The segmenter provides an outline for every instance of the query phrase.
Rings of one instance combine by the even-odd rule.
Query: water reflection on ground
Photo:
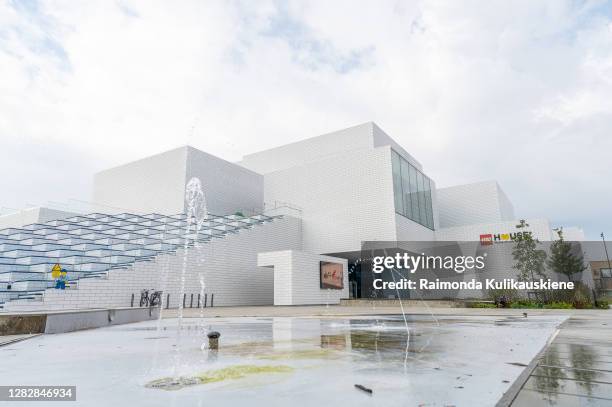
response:
[[[327,318],[243,318],[184,319],[178,347],[175,321],[150,322],[65,334],[44,336],[13,346],[11,351],[0,350],[4,362],[0,368],[0,376],[5,384],[37,384],[44,376],[48,384],[75,384],[78,388],[78,397],[91,405],[141,403],[152,405],[245,405],[279,405],[308,406],[317,404],[406,406],[417,405],[493,406],[546,342],[565,317],[537,316],[527,318],[406,316],[379,317]],[[219,350],[207,350],[205,333],[211,329],[221,333]],[[583,354],[579,359],[587,360],[589,356]]]
[[[577,317],[573,317],[562,326],[560,333],[546,350],[515,400],[513,406],[612,406],[612,331],[607,324],[599,319],[581,319]]]

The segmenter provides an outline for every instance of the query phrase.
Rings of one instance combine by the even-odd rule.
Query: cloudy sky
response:
[[[229,160],[240,160],[241,155],[373,120],[421,162],[440,187],[495,178],[514,202],[517,217],[548,217],[554,224],[582,225],[591,239],[604,230],[612,239],[612,3],[604,1],[297,1],[14,1],[0,0],[0,205],[3,211],[28,205],[72,205],[90,199],[92,173],[108,167],[187,144]]]

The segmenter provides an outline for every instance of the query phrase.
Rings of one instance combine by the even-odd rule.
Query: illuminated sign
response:
[[[337,289],[343,289],[343,265],[339,263],[326,262],[322,261],[320,263],[320,288]]]
[[[492,245],[493,243],[493,235],[491,234],[482,234],[481,233],[480,238],[481,245]]]

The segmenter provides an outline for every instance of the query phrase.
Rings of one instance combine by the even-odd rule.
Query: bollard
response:
[[[207,334],[207,336],[209,340],[209,349],[212,350],[218,350],[220,333],[216,331],[212,331]]]
[[[132,293],[131,298],[131,303],[130,307],[133,307],[134,305],[134,300],[135,296],[134,293]]]
[[[193,300],[194,296],[192,292],[190,298],[190,308],[193,308]]]
[[[169,309],[169,307],[170,301],[169,303],[170,294],[167,294],[166,305],[166,309]]]
[[[210,306],[213,307],[214,305],[213,306],[214,298],[214,293],[212,293],[211,296],[211,302]]]
[[[182,307],[185,308],[186,294],[185,292],[183,296]]]
[[[201,301],[200,294],[198,294],[197,301],[197,307],[200,308],[201,308]]]
[[[208,295],[206,292],[204,299],[204,308],[208,307],[207,306],[207,301]]]

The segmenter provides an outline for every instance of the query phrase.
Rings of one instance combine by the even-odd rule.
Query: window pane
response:
[[[407,161],[401,158],[401,166],[402,186],[404,194],[403,193],[404,209],[404,215],[409,218],[412,218],[412,212],[410,191],[409,174],[409,165]]]
[[[427,226],[433,230],[433,214],[432,209],[431,186],[431,182],[429,178],[425,177],[424,176],[425,194],[425,205],[427,220]]]
[[[403,197],[402,188],[401,171],[400,158],[398,154],[394,151],[392,151],[392,168],[393,184],[395,207],[395,211],[399,213],[404,214],[404,209],[402,195]]]
[[[431,190],[432,186],[431,180],[396,152],[392,150],[392,173],[395,211],[409,219],[433,230],[434,226],[433,221],[432,196]]]
[[[410,164],[410,194],[412,210],[412,216],[409,218],[419,223],[419,203],[417,195],[418,195],[417,180],[417,172],[415,168]]]
[[[424,185],[424,181],[423,176],[421,172],[417,172],[418,197],[419,201],[419,221],[422,225],[426,225],[426,221],[427,217],[425,212],[425,208]]]

